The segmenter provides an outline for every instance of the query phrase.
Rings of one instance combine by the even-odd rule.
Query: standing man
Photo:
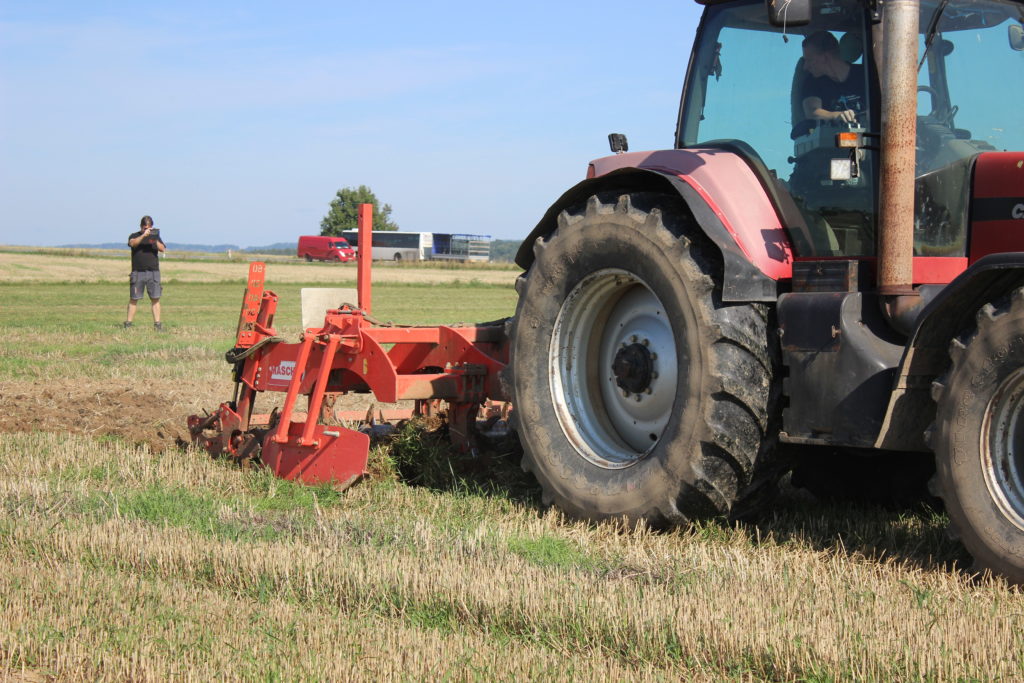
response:
[[[148,215],[141,218],[139,231],[133,233],[129,236],[128,244],[131,249],[130,299],[127,311],[127,319],[122,325],[126,328],[132,328],[138,302],[142,297],[145,289],[151,299],[154,328],[158,331],[162,331],[160,303],[161,289],[158,252],[165,252],[165,245],[160,238],[158,229],[154,229],[152,218]]]

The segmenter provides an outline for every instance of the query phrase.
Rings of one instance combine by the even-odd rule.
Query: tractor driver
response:
[[[802,106],[805,115],[811,119],[844,123],[855,123],[858,116],[866,110],[865,74],[863,64],[851,64],[842,58],[839,41],[828,31],[818,31],[805,38],[802,44],[804,67],[808,74],[801,87]]]
[[[873,219],[870,187],[864,183],[830,182],[830,159],[846,156],[845,150],[837,151],[832,145],[803,150],[796,160],[788,186],[808,225],[811,245],[808,253],[837,256],[867,255],[873,252]],[[793,110],[794,121],[802,114],[806,118],[795,125],[791,137],[795,140],[827,122],[831,125],[864,124],[868,106],[864,65],[850,63],[860,56],[861,44],[856,33],[847,33],[842,43],[830,32],[822,30],[809,35],[803,40],[802,80],[799,71],[794,75]]]

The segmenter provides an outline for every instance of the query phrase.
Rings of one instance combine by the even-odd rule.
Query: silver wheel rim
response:
[[[555,413],[565,435],[580,455],[595,465],[611,469],[627,467],[643,459],[661,438],[672,414],[679,379],[676,342],[665,308],[649,286],[635,275],[619,269],[605,269],[591,274],[578,284],[563,303],[554,325],[548,367]],[[625,389],[620,384],[623,380],[631,386]]]
[[[982,430],[981,456],[984,476],[991,496],[1006,518],[1019,528],[1024,531],[1024,369],[1019,369],[1004,379],[988,405]]]

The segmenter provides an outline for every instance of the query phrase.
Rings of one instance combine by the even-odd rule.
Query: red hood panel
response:
[[[970,263],[974,262],[987,254],[1024,251],[1024,152],[989,152],[978,155],[975,164],[970,216]]]

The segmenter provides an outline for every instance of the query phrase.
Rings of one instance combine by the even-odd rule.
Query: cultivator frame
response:
[[[508,344],[503,321],[465,326],[402,326],[379,323],[370,316],[372,239],[369,204],[360,206],[357,305],[343,302],[325,312],[323,326],[306,328],[297,343],[288,343],[276,334],[273,323],[279,297],[265,287],[266,263],[251,262],[234,347],[225,355],[233,365],[234,397],[207,416],[190,415],[188,425],[193,442],[215,456],[226,456],[245,465],[257,458],[281,478],[346,487],[365,474],[370,442],[369,434],[343,425],[350,421],[374,422],[374,411],[335,411],[336,398],[347,393],[371,393],[382,403],[415,400],[412,410],[376,412],[387,419],[438,414],[445,416],[452,444],[463,451],[475,448],[476,418],[486,404],[488,416],[507,416],[508,403],[498,375],[508,363]],[[257,394],[267,391],[285,392],[284,405],[267,415],[254,412]],[[306,413],[295,411],[300,396],[306,396]]]

